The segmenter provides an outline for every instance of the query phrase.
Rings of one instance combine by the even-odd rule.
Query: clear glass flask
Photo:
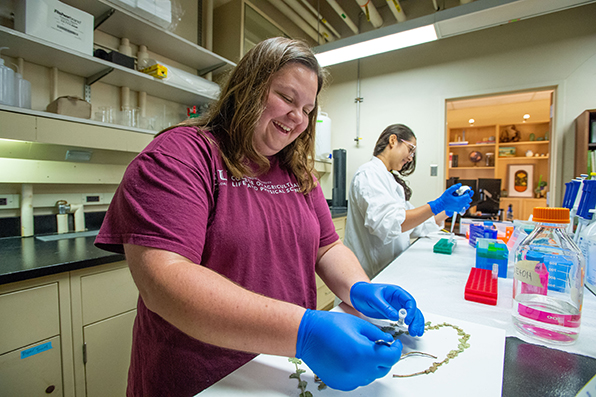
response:
[[[570,344],[576,341],[580,328],[584,286],[585,260],[580,250],[568,235],[565,230],[570,221],[568,208],[558,208],[536,207],[533,211],[533,219],[536,224],[534,229],[520,244],[514,254],[513,309],[513,323],[521,333],[546,342],[557,344]]]

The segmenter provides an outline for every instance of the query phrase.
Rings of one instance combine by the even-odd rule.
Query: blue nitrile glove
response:
[[[357,282],[351,288],[350,293],[350,297],[353,307],[360,312],[365,315],[372,318],[381,318],[395,321],[399,320],[398,310],[404,307],[407,311],[407,315],[404,322],[409,326],[408,331],[411,336],[422,336],[424,332],[424,318],[421,312],[416,306],[416,301],[409,293],[398,286],[390,284],[381,284],[362,282]]]
[[[397,340],[390,346],[375,343],[376,340],[392,341],[393,337],[366,321],[350,314],[324,311],[307,310],[303,316],[298,331],[296,350],[296,357],[302,359],[317,376],[327,385],[332,388],[344,391],[349,391],[368,384],[379,378],[384,377],[401,357],[402,347],[401,341]]]
[[[463,208],[468,209],[472,199],[468,192],[474,193],[471,189],[459,197],[455,191],[463,184],[458,183],[448,188],[440,197],[433,201],[428,202],[434,215],[436,215],[444,211],[445,211],[448,216],[453,214],[455,212],[460,212]]]

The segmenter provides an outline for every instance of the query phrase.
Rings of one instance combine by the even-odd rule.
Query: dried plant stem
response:
[[[426,370],[406,375],[394,374],[393,378],[403,378],[426,374],[433,373],[442,365],[448,363],[450,359],[454,359],[456,357],[466,349],[470,347],[468,342],[470,335],[464,332],[460,327],[444,322],[443,324],[439,324],[432,326],[430,322],[425,323],[425,331],[436,330],[442,327],[450,327],[456,330],[459,336],[462,336],[457,340],[460,342],[457,350],[451,350],[443,361],[439,362],[435,362]],[[415,352],[410,352],[402,355],[402,358],[407,355],[416,353],[426,355],[435,358],[438,358],[427,353]]]

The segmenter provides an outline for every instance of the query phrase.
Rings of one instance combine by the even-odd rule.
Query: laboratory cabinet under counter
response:
[[[71,265],[82,268],[0,285],[0,389],[1,396],[59,395],[64,396],[125,395],[132,342],[132,329],[136,312],[138,293],[127,265],[124,261],[102,264],[97,264],[94,260],[77,262],[75,256]],[[62,262],[57,265],[62,271],[70,266]],[[45,266],[45,272],[52,272]]]

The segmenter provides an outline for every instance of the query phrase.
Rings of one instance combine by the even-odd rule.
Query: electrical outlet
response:
[[[104,198],[102,193],[86,193],[82,194],[82,202],[84,205],[103,204],[105,203]]]
[[[15,209],[20,208],[20,195],[16,194],[0,194],[0,210],[3,209]]]
[[[431,164],[430,167],[430,175],[431,177],[434,176],[436,177],[438,174],[438,165],[435,164]]]

